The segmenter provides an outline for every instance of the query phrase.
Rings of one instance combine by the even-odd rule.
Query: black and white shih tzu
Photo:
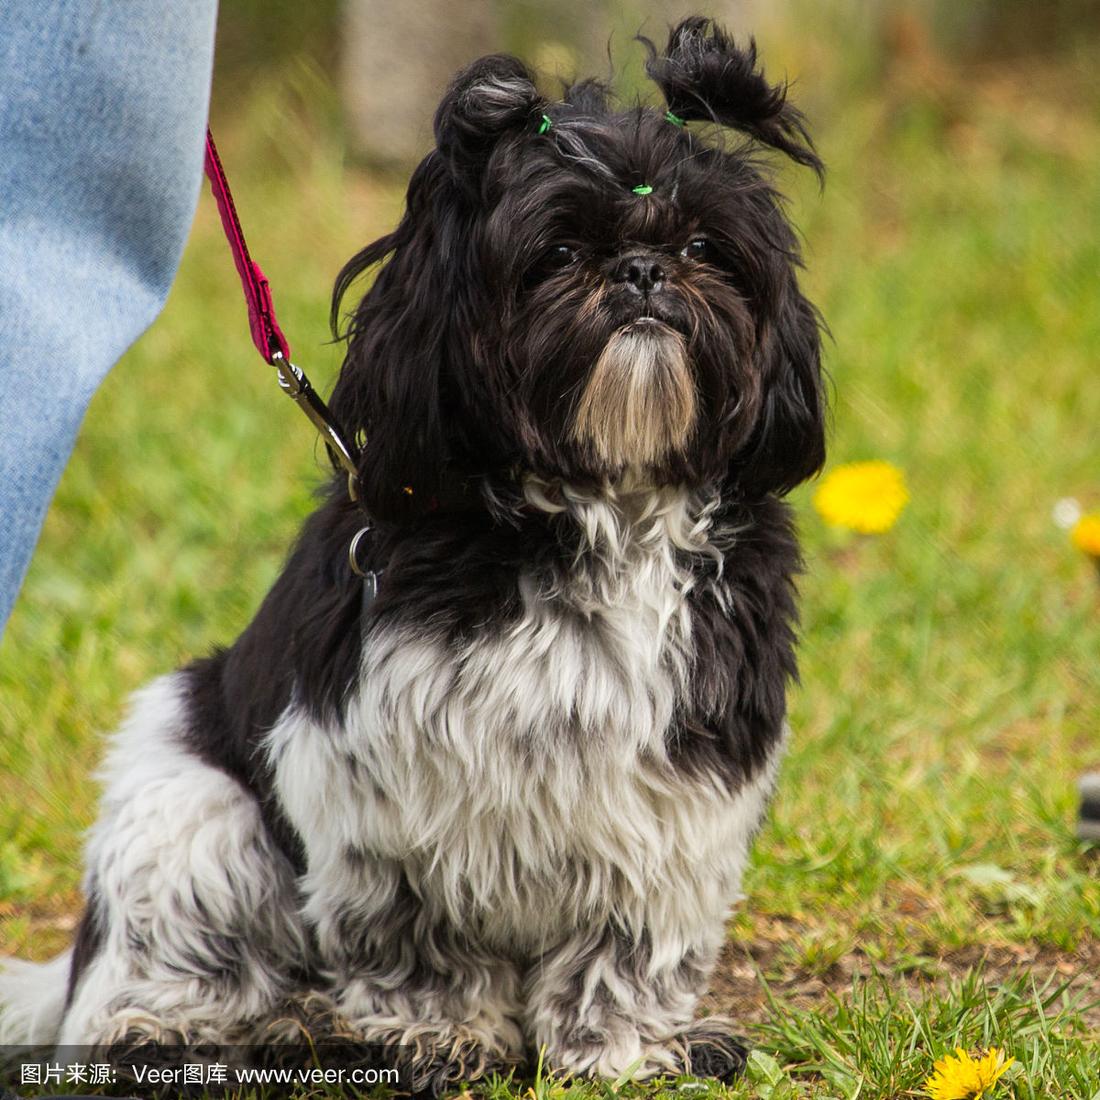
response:
[[[763,155],[772,149],[821,172],[801,116],[758,67],[756,55],[704,18],[688,18],[647,61],[669,109],[615,107],[604,84],[587,79],[548,100],[516,58],[485,56],[457,75],[435,115],[435,148],[413,173],[401,224],[353,258],[337,279],[336,308],[359,274],[378,269],[349,323],[347,358],[331,399],[338,421],[364,438],[360,492],[373,526],[362,553],[381,579],[372,604],[348,564],[349,544],[365,520],[338,477],[252,623],[232,646],[145,687],[109,750],[101,812],[87,843],[86,912],[72,951],[49,965],[9,969],[3,989],[3,1040],[105,1045],[139,1036],[207,1043],[254,1041],[309,991],[325,999],[343,1032],[393,1049],[420,1088],[433,1089],[538,1056],[565,1074],[735,1074],[744,1059],[731,1020],[696,1017],[785,744],[785,688],[795,674],[797,548],[784,493],[819,470],[825,453],[819,315],[798,289],[799,248]]]

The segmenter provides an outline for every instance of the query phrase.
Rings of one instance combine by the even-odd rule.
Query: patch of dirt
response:
[[[36,961],[44,961],[68,947],[74,935],[83,903],[81,895],[74,890],[24,904],[0,901],[0,956],[14,955]]]
[[[841,996],[850,993],[854,979],[884,973],[919,997],[921,987],[961,977],[980,967],[987,985],[995,985],[1016,974],[1030,974],[1040,986],[1049,978],[1069,982],[1071,991],[1081,997],[1086,1025],[1100,1033],[1100,940],[1085,941],[1074,951],[1062,951],[1049,946],[1029,944],[1004,944],[944,950],[936,956],[874,959],[858,948],[844,953],[821,972],[792,964],[789,944],[803,932],[811,936],[812,928],[799,929],[787,920],[776,920],[751,943],[728,941],[716,968],[705,1004],[707,1011],[723,1013],[750,1024],[764,1020],[771,1012],[759,975],[763,975],[776,998],[800,1008],[820,1007],[830,994]]]

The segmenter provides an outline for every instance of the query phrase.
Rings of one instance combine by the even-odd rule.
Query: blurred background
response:
[[[801,996],[849,987],[853,973],[873,963],[898,976],[959,976],[981,956],[992,975],[1011,964],[1100,975],[1100,890],[1095,859],[1073,836],[1077,774],[1100,765],[1100,573],[1050,517],[1061,497],[1100,510],[1100,0],[849,0],[722,1],[702,10],[757,38],[768,75],[788,78],[829,170],[825,188],[783,166],[780,178],[806,249],[805,285],[831,327],[827,358],[834,404],[830,464],[880,458],[902,469],[912,498],[892,530],[873,538],[826,527],[811,506],[812,485],[793,494],[805,543],[803,685],[791,695],[795,741],[746,888],[750,899],[731,927],[731,960],[717,994],[759,1014],[755,971]],[[118,722],[128,693],[147,679],[236,636],[273,580],[325,467],[310,430],[252,352],[235,273],[207,194],[166,313],[112,374],[91,410],[0,652],[0,948],[44,956],[67,940],[78,904],[80,834],[93,818],[100,735]],[[660,41],[669,22],[695,8],[663,3],[385,0],[222,0],[212,118],[251,246],[268,275],[296,358],[326,390],[341,360],[326,328],[330,287],[342,262],[399,217],[408,168],[429,147],[431,113],[452,70],[484,51],[517,51],[546,76],[611,72],[624,101],[655,98],[642,78],[638,30]]]

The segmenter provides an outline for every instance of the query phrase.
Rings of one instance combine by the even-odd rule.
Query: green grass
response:
[[[835,397],[831,463],[882,456],[905,469],[913,498],[894,531],[876,540],[842,536],[820,525],[806,487],[794,494],[807,549],[803,685],[791,695],[795,737],[768,827],[760,837],[716,985],[715,1004],[735,1007],[757,1047],[748,1079],[726,1096],[886,1098],[915,1090],[944,1050],[1000,1044],[1019,1060],[1002,1095],[1093,1099],[1100,1094],[1100,989],[1100,864],[1073,840],[1076,775],[1100,764],[1100,585],[1050,517],[1053,501],[1069,494],[1100,508],[1100,318],[1095,291],[1100,250],[1100,120],[1081,88],[1100,50],[978,75],[902,54],[842,64],[842,52],[809,36],[780,56],[799,75],[831,174],[824,195],[792,176],[793,210],[807,240],[807,285],[833,329],[828,361]],[[166,313],[120,365],[96,398],[53,507],[30,576],[0,649],[0,948],[44,956],[67,940],[78,899],[80,835],[95,813],[90,774],[132,688],[240,631],[275,575],[323,468],[309,429],[251,351],[235,276],[206,199]],[[297,356],[323,388],[334,378],[339,350],[326,344],[327,288],[343,259],[397,216],[399,192],[344,170],[330,115],[301,105],[325,97],[325,82],[306,65],[285,65],[283,88],[257,87],[221,138],[249,235],[269,276]],[[536,1100],[646,1095],[708,1098],[723,1090],[695,1083],[577,1086],[543,1077],[533,1085]],[[529,1087],[499,1082],[478,1091],[501,1100]]]

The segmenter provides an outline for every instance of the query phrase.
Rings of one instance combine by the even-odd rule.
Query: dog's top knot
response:
[[[437,147],[459,181],[472,182],[483,167],[497,141],[508,132],[528,126],[533,120],[541,119],[544,126],[549,119],[543,111],[546,102],[535,86],[532,74],[522,62],[509,55],[495,54],[478,59],[457,75],[443,98],[435,118],[434,128]]]
[[[666,49],[661,54],[649,39],[640,38],[650,54],[645,69],[662,91],[668,107],[667,120],[680,124],[694,120],[708,121],[742,131],[758,141],[780,151],[821,175],[824,169],[807,132],[802,114],[787,99],[787,84],[770,85],[758,65],[755,40],[750,38],[746,47],[740,49],[725,30],[708,18],[696,16],[687,18],[671,29]]]

